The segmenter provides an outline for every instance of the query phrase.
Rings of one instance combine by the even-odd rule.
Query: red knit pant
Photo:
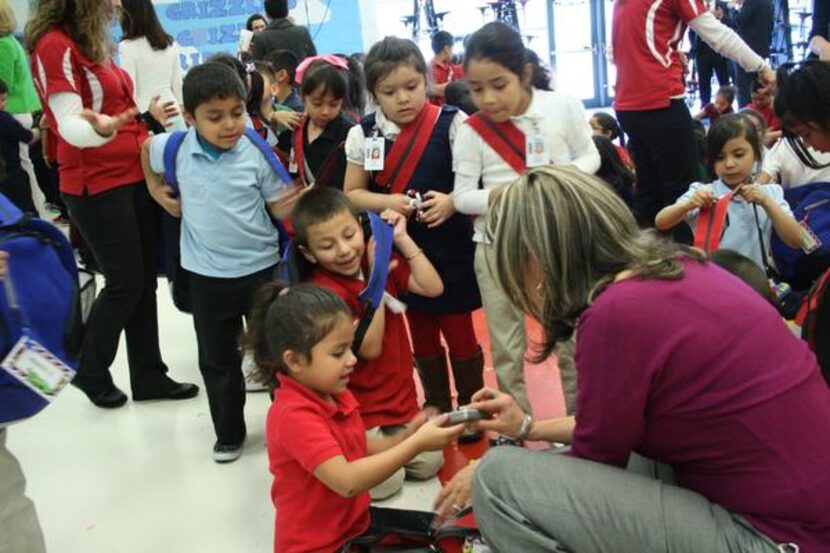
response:
[[[414,355],[418,357],[432,357],[442,353],[441,334],[447,343],[451,357],[462,359],[474,357],[479,352],[479,346],[475,334],[472,319],[472,313],[441,315],[428,314],[409,310],[406,314],[409,325]]]

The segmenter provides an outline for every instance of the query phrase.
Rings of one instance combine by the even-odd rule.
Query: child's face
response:
[[[245,132],[245,109],[244,100],[236,95],[224,99],[214,98],[199,105],[193,114],[186,112],[184,117],[190,125],[196,128],[202,138],[212,145],[220,149],[225,150],[233,148]]]
[[[0,111],[4,111],[6,109],[8,94],[0,94]]]
[[[589,124],[592,130],[594,135],[601,136],[608,138],[610,138],[611,132],[604,129],[596,117],[592,117],[589,122]]]
[[[771,102],[771,94],[767,91],[763,91],[759,90],[751,94],[751,98],[754,105],[763,108],[768,106]]]
[[[323,128],[330,122],[339,116],[341,112],[343,103],[343,99],[336,99],[330,91],[324,90],[318,90],[311,94],[304,96],[303,100],[307,115],[310,121],[319,128]]]
[[[309,226],[307,230],[308,246],[300,246],[300,250],[309,262],[317,264],[321,267],[333,273],[354,279],[359,274],[361,261],[365,252],[364,234],[361,225],[351,212],[344,209],[328,220]]]
[[[811,121],[806,123],[799,123],[790,127],[789,130],[798,136],[804,143],[817,151],[824,153],[830,153],[830,131],[824,129],[817,123]]]
[[[726,96],[722,95],[717,95],[714,104],[716,108],[719,113],[723,113],[728,110],[731,105]]]
[[[485,113],[496,122],[505,122],[512,116],[521,114],[520,111],[528,95],[529,74],[523,79],[502,65],[486,58],[479,58],[470,60],[467,66],[466,75],[470,86],[472,99],[479,109]]]
[[[727,141],[720,153],[714,164],[715,172],[718,176],[728,187],[733,188],[750,181],[755,163],[755,153],[751,144],[747,141],[745,137],[741,136]]]
[[[324,399],[329,399],[331,395],[341,393],[346,390],[349,380],[349,375],[353,372],[357,359],[350,349],[354,338],[354,324],[351,318],[345,314],[339,314],[331,331],[319,342],[312,347],[310,357],[306,359],[300,356],[292,356],[292,352],[286,352],[286,361],[290,371],[290,375],[298,382]]]
[[[426,77],[409,64],[398,65],[391,73],[378,81],[375,87],[374,95],[385,116],[397,125],[402,126],[413,121],[418,115],[426,100]]]

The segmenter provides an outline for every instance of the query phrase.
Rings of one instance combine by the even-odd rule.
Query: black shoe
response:
[[[134,401],[138,401],[159,400],[163,399],[172,400],[181,400],[193,398],[198,395],[199,389],[197,385],[190,383],[179,383],[163,375],[157,384],[151,385],[144,389],[134,390],[132,396]]]
[[[96,406],[101,408],[110,409],[118,408],[124,405],[127,401],[127,396],[119,388],[114,385],[104,390],[88,390],[76,384],[75,386],[83,392],[90,400]]]
[[[233,462],[241,456],[244,445],[244,439],[241,443],[229,445],[221,444],[217,441],[213,448],[213,458],[215,462],[222,464]]]

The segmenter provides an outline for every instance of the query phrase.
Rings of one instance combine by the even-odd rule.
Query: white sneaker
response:
[[[245,386],[246,392],[260,392],[267,391],[268,387],[254,378],[253,373],[255,366],[253,358],[249,353],[246,353],[242,362],[242,369],[245,381]]]
[[[244,440],[243,443],[232,445],[226,445],[216,442],[213,448],[213,460],[218,463],[229,463],[238,459],[242,453],[244,444]]]

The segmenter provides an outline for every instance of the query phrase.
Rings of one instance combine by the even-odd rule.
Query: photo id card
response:
[[[550,164],[550,150],[549,145],[544,135],[540,134],[532,134],[526,136],[526,163],[527,167],[537,167]]]
[[[809,227],[805,221],[801,221],[800,224],[802,231],[802,249],[807,255],[817,250],[822,244],[820,240],[813,230]]]
[[[35,340],[27,336],[22,336],[6,357],[0,363],[0,367],[46,400],[51,402],[65,385],[74,377],[74,371]]]
[[[298,167],[295,154],[295,150],[292,146],[289,157],[288,170],[290,173],[295,174],[298,172]]]
[[[371,137],[366,139],[365,155],[364,162],[364,169],[368,171],[381,171],[384,169],[385,151],[385,139],[382,137]]]

